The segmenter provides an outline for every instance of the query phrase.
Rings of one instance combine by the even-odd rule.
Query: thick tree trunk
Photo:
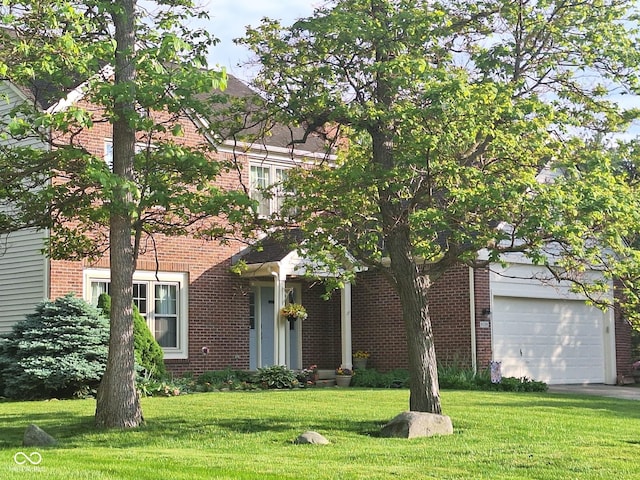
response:
[[[98,391],[95,420],[96,426],[110,428],[126,428],[138,426],[142,421],[142,413],[135,383],[135,372],[132,306],[132,281],[135,268],[136,253],[132,244],[132,193],[127,183],[133,181],[133,163],[135,152],[136,131],[132,121],[135,114],[135,69],[133,59],[135,44],[135,0],[122,0],[116,6],[113,16],[117,46],[115,62],[115,85],[127,94],[121,94],[114,106],[113,147],[113,172],[120,177],[121,184],[115,191],[112,199],[110,225],[111,305],[111,314],[109,352],[106,370]]]
[[[382,186],[379,190],[379,205],[381,213],[385,244],[388,250],[391,262],[390,273],[400,298],[408,345],[410,381],[410,410],[414,411],[441,414],[437,364],[432,328],[428,308],[428,295],[431,279],[420,273],[413,254],[410,234],[409,213],[403,201],[392,186]],[[374,163],[388,170],[394,165],[394,147],[390,133],[391,127],[371,132],[372,138]]]
[[[407,335],[410,378],[410,410],[440,414],[442,413],[439,391],[436,354],[431,323],[428,306],[428,291],[431,283],[429,277],[419,274],[415,261],[411,253],[411,245],[409,241],[408,228],[397,228],[387,239],[387,244],[391,260],[391,268],[396,288],[401,300],[403,318]]]

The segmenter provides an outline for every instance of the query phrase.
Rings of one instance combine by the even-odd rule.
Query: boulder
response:
[[[24,434],[23,441],[23,446],[50,446],[55,445],[58,443],[56,439],[47,433],[39,427],[31,423],[27,428]]]
[[[313,431],[307,431],[300,435],[294,442],[296,444],[306,444],[325,445],[330,443],[325,437],[317,432]]]
[[[396,416],[383,427],[381,433],[381,437],[409,438],[422,437],[426,437],[436,435],[449,435],[453,433],[453,427],[450,417],[442,415],[421,412],[407,411]]]

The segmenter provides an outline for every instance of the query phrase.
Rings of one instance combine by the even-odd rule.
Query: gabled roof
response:
[[[292,127],[281,124],[268,124],[268,120],[261,117],[261,108],[258,94],[235,76],[227,75],[227,87],[223,94],[228,100],[228,104],[221,104],[215,109],[222,112],[222,118],[228,115],[234,115],[237,131],[221,132],[226,139],[236,136],[239,140],[250,138],[249,143],[265,145],[285,149],[292,149],[325,154],[327,150],[327,142],[319,135],[315,134],[309,135],[304,143],[295,143],[291,141],[301,139],[304,135],[304,129],[300,127]],[[233,113],[233,109],[227,109],[235,98],[242,101],[243,111]]]
[[[293,229],[279,231],[265,237],[248,248],[244,252],[239,255],[239,258],[249,265],[262,264],[281,261],[294,250],[295,250],[302,240],[302,232],[298,229]]]

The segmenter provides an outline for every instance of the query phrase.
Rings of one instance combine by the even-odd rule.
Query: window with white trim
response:
[[[104,148],[103,157],[105,162],[111,171],[113,170],[113,139],[104,139]],[[147,144],[140,142],[136,142],[135,147],[135,153],[139,153],[147,148]]]
[[[258,214],[262,216],[267,216],[281,211],[283,202],[287,194],[282,187],[282,183],[287,177],[287,173],[288,167],[280,166],[263,162],[250,164],[250,197],[258,202]]]
[[[133,282],[133,301],[146,321],[152,333],[164,351],[164,355],[166,359],[188,358],[188,294],[187,273],[135,271]],[[94,305],[97,305],[99,295],[103,293],[110,293],[110,277],[108,269],[88,269],[84,271],[85,299]]]

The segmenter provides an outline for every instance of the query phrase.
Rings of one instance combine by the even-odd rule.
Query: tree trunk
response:
[[[387,238],[387,244],[391,260],[391,269],[395,282],[395,286],[400,298],[408,345],[410,381],[410,410],[438,414],[442,414],[439,390],[436,354],[431,323],[428,306],[428,293],[431,283],[429,276],[419,274],[415,261],[411,253],[411,246],[408,234],[408,228],[397,227]]]
[[[133,121],[135,114],[135,79],[136,73],[133,59],[135,44],[135,1],[125,0],[116,3],[112,16],[115,28],[116,47],[115,64],[115,85],[121,93],[114,105],[113,144],[113,173],[119,176],[120,186],[114,190],[111,208],[110,231],[111,306],[109,353],[106,369],[98,391],[95,422],[98,427],[113,428],[128,428],[138,426],[142,421],[142,413],[135,383],[134,339],[133,335],[132,284],[136,255],[131,236],[132,226],[133,198],[129,186],[133,180],[133,163],[135,152],[136,132]]]
[[[391,262],[390,273],[400,298],[408,345],[410,384],[410,410],[414,411],[441,414],[437,364],[432,328],[428,308],[428,293],[432,280],[419,272],[413,253],[410,234],[409,213],[402,200],[392,186],[382,186],[379,190],[379,207],[381,213],[385,244],[388,250]],[[394,165],[394,146],[390,135],[391,127],[371,132],[373,149],[373,162],[388,170]]]

